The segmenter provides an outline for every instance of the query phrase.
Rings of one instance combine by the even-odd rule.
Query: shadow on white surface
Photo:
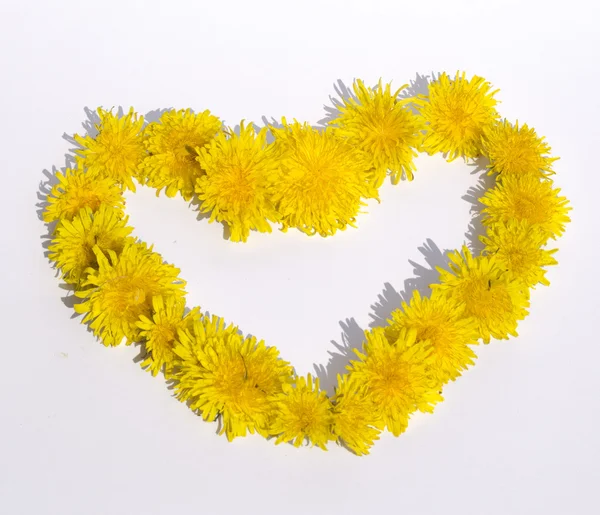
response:
[[[469,248],[474,254],[478,254],[483,250],[484,246],[479,237],[485,234],[485,229],[483,223],[484,215],[482,212],[485,207],[479,199],[495,185],[495,178],[487,173],[487,167],[490,161],[486,158],[478,158],[471,165],[473,169],[470,174],[479,174],[479,179],[477,184],[469,188],[467,193],[461,198],[471,204],[470,210],[472,217],[465,235],[467,239],[467,244]]]
[[[384,288],[371,308],[369,328],[385,327],[393,311],[400,308],[403,302],[409,302],[416,290],[423,296],[429,296],[431,292],[430,285],[438,281],[439,273],[437,267],[448,269],[449,256],[450,250],[442,251],[431,239],[427,239],[423,245],[418,249],[424,258],[426,266],[411,260],[408,261],[413,267],[413,277],[405,280],[403,289],[400,293],[388,282],[384,283]],[[317,364],[312,365],[316,374],[320,381],[321,387],[333,396],[338,374],[343,375],[351,360],[356,358],[355,350],[360,350],[365,339],[364,337],[365,329],[361,328],[353,317],[338,322],[342,330],[340,344],[332,339],[331,343],[336,350],[329,351],[330,357],[327,365]]]

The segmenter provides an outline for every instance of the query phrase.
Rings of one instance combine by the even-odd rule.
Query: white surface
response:
[[[593,1],[336,2],[108,2],[1,2],[0,14],[2,219],[0,314],[2,322],[0,392],[0,514],[278,514],[282,513],[531,514],[600,514],[597,490],[599,476],[598,269],[598,160],[599,12]],[[59,283],[43,254],[40,237],[46,229],[36,216],[36,193],[45,168],[62,167],[69,145],[61,135],[81,131],[85,107],[132,105],[141,113],[168,107],[209,108],[230,123],[282,115],[317,122],[336,81],[361,77],[371,84],[380,77],[400,85],[422,74],[459,69],[484,76],[500,88],[501,114],[533,125],[559,154],[556,181],[573,203],[572,222],[560,242],[559,265],[548,273],[553,285],[533,293],[531,315],[520,326],[520,338],[480,348],[478,365],[445,390],[446,399],[432,416],[416,416],[402,438],[384,436],[366,459],[332,446],[331,451],[275,445],[253,436],[230,444],[170,395],[163,382],[140,370],[133,348],[104,349],[75,319],[61,301]],[[447,164],[437,158],[420,158],[416,181],[382,190],[383,202],[359,218],[359,228],[325,240],[296,234],[252,235],[247,246],[223,241],[220,226],[198,222],[182,200],[155,199],[150,189],[127,201],[136,231],[179,267],[189,283],[189,301],[223,316],[274,345],[302,372],[313,371],[313,364],[325,364],[342,340],[340,323],[352,318],[365,329],[386,282],[393,301],[416,272],[408,260],[426,265],[419,249],[429,238],[442,250],[461,245],[469,219],[469,204],[461,198],[477,179],[462,162]],[[350,343],[358,330],[350,323]]]

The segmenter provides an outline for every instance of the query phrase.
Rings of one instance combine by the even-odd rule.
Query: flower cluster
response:
[[[531,287],[548,284],[545,267],[556,264],[555,250],[545,246],[564,232],[570,206],[551,180],[555,160],[547,143],[526,125],[499,120],[492,86],[482,78],[441,75],[430,84],[428,96],[408,97],[380,82],[373,89],[356,80],[352,95],[339,105],[339,116],[322,128],[284,119],[263,129],[244,123],[230,129],[208,111],[172,110],[148,124],[132,110],[126,113],[98,110],[97,135],[77,136],[76,167],[57,174],[58,183],[49,192],[43,218],[53,228],[49,254],[78,300],[75,309],[103,345],[140,344],[143,352],[142,367],[154,375],[161,373],[172,383],[176,397],[207,421],[220,421],[220,432],[230,440],[254,433],[298,446],[306,442],[323,449],[333,441],[359,455],[366,454],[384,429],[397,436],[405,431],[413,412],[432,412],[447,382],[455,380],[475,362],[474,345],[515,336],[518,323],[528,314]],[[236,326],[186,307],[184,286],[177,267],[166,263],[152,247],[135,238],[124,212],[124,190],[135,190],[135,182],[196,202],[202,212],[228,227],[231,241],[246,241],[252,231],[271,232],[273,223],[311,235],[329,236],[354,224],[367,199],[378,199],[378,189],[389,174],[392,183],[413,178],[417,152],[444,153],[448,159],[486,157],[496,182],[480,199],[484,224],[483,251],[476,256],[465,246],[451,253],[448,269],[439,269],[439,279],[428,298],[418,292],[392,312],[386,326],[365,331],[363,346],[338,379],[334,395],[328,396],[315,377],[298,375],[276,350],[253,337],[244,337]]]

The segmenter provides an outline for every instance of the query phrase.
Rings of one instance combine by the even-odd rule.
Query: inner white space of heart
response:
[[[473,173],[475,168],[459,160],[448,163],[440,156],[421,155],[416,159],[417,171],[412,182],[404,181],[394,186],[387,181],[380,190],[380,203],[369,201],[357,219],[357,228],[350,228],[331,237],[307,236],[295,229],[283,234],[274,224],[271,235],[252,232],[247,243],[235,243],[223,238],[223,226],[217,223],[209,224],[207,219],[197,220],[197,213],[181,198],[156,197],[155,190],[141,186],[135,194],[128,192],[126,210],[135,235],[155,247],[164,260],[180,268],[180,277],[187,282],[187,306],[201,306],[202,311],[217,315],[239,326],[243,333],[252,335],[279,349],[282,357],[291,363],[299,374],[314,373],[318,368],[323,386],[331,391],[336,372],[342,372],[347,360],[342,358],[340,347],[360,347],[363,330],[376,325],[412,293],[414,278],[420,291],[437,278],[430,264],[442,265],[439,254],[449,249],[457,249],[468,240],[465,234],[472,218],[472,204],[463,198],[471,187],[476,186],[485,172]]]

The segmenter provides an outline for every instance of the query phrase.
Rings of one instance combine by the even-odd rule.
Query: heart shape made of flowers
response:
[[[444,73],[431,81],[427,95],[408,96],[404,86],[394,91],[389,83],[368,87],[358,79],[325,128],[283,119],[262,128],[241,122],[237,131],[226,127],[210,111],[170,110],[148,125],[132,109],[126,113],[98,109],[97,135],[76,136],[76,167],[57,174],[57,182],[48,194],[42,218],[52,227],[49,255],[76,296],[75,310],[104,345],[141,344],[146,357],[141,365],[155,375],[162,372],[173,385],[177,397],[206,420],[220,419],[222,432],[229,440],[254,432],[279,442],[310,443],[324,449],[333,440],[357,454],[366,454],[383,429],[397,436],[405,430],[412,412],[431,412],[442,399],[442,388],[475,362],[474,344],[513,336],[529,305],[529,289],[547,282],[544,267],[557,263],[546,243],[563,233],[570,208],[551,180],[553,162],[548,145],[529,126],[500,119],[491,85],[481,77],[466,78],[464,73],[451,78]],[[389,175],[393,183],[414,178],[414,158],[419,152],[444,153],[447,159],[487,157],[495,185],[479,199],[483,206],[483,252],[474,256],[466,245],[450,254],[449,270],[442,270],[429,298],[416,293],[393,312],[386,326],[365,331],[363,347],[338,378],[335,394],[329,397],[310,374],[299,377],[276,349],[253,337],[244,337],[235,325],[185,306],[185,284],[175,266],[165,263],[153,247],[133,237],[124,208],[124,190],[135,190],[137,182],[196,202],[201,212],[227,227],[232,241],[246,242],[252,231],[271,232],[273,224],[326,238],[354,224],[365,200],[378,198],[378,189]]]

